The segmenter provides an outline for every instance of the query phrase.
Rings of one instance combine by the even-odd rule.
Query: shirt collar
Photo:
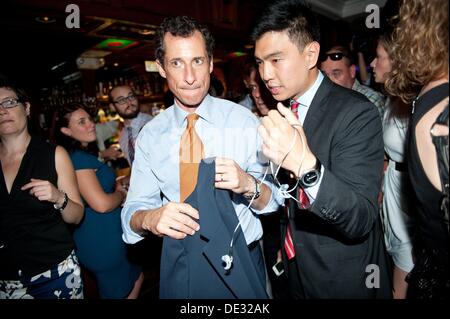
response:
[[[133,129],[136,125],[138,125],[139,122],[141,117],[142,117],[142,113],[140,111],[137,116],[130,120],[129,125],[125,125],[125,126],[128,130],[128,126],[129,127]]]
[[[322,82],[324,77],[321,71],[319,71],[316,79],[313,85],[301,96],[297,99],[297,102],[299,102],[301,106],[308,107],[310,106],[314,97],[315,96],[318,89]]]
[[[212,98],[209,94],[205,96],[205,97],[201,103],[197,108],[195,112],[196,113],[203,119],[213,124],[213,120],[212,109],[214,107]],[[186,118],[189,113],[184,110],[177,104],[176,99],[174,105],[174,110],[175,120],[180,128],[183,124]]]
[[[359,83],[358,79],[355,78],[354,85],[353,83],[352,89],[355,90],[360,87],[363,86]]]

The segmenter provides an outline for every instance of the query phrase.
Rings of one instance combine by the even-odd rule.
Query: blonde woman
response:
[[[387,156],[388,164],[384,174],[383,183],[384,195],[382,205],[382,218],[386,248],[394,263],[393,278],[393,294],[395,299],[406,299],[408,283],[404,280],[414,265],[412,255],[412,242],[414,222],[414,216],[413,195],[407,170],[406,149],[407,135],[410,111],[410,107],[401,101],[399,97],[388,96],[385,105],[383,120],[383,136],[385,151]],[[392,68],[392,62],[388,52],[392,46],[390,34],[388,33],[380,37],[376,51],[376,56],[372,63],[375,82],[384,84]]]

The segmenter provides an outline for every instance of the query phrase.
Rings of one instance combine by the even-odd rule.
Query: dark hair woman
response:
[[[76,251],[82,265],[95,275],[99,292],[100,298],[137,298],[139,293],[143,278],[140,267],[131,263],[127,257],[127,248],[121,237],[122,233],[120,217],[121,211],[121,205],[126,195],[126,189],[116,179],[115,173],[107,164],[100,162],[97,158],[97,153],[91,145],[95,144],[96,138],[95,124],[84,106],[80,104],[69,104],[59,110],[57,125],[57,135],[62,145],[68,148],[75,170],[81,195],[85,203],[85,218],[74,231],[74,239],[77,247]]]
[[[62,147],[53,145],[29,134],[27,120],[31,106],[28,98],[24,91],[9,83],[3,81],[0,85],[0,256],[0,299],[13,298],[55,298],[74,299],[83,298],[82,284],[79,265],[74,250],[74,244],[67,224],[78,224],[83,216],[83,210],[72,163],[67,153]]]

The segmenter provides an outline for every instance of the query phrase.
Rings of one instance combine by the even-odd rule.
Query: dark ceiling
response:
[[[86,51],[92,49],[104,39],[112,37],[139,41],[139,45],[119,51],[112,50],[105,58],[107,68],[116,68],[125,69],[138,65],[143,68],[144,60],[153,60],[154,45],[153,38],[154,29],[166,16],[186,14],[192,16],[209,25],[216,39],[217,44],[215,55],[219,60],[225,59],[230,52],[243,49],[248,40],[249,27],[255,14],[265,2],[250,0],[163,0],[78,0],[81,16],[79,29],[66,27],[66,8],[72,1],[43,0],[39,1],[24,0],[12,1],[2,1],[2,8],[0,12],[0,34],[3,44],[0,50],[0,73],[18,80],[27,87],[51,85],[77,70],[76,59]],[[47,16],[53,23],[38,22],[37,18]],[[119,65],[114,67],[114,62]]]
[[[81,15],[79,29],[68,29],[65,24],[67,16],[66,6],[74,1],[54,0],[7,0],[1,2],[0,21],[0,34],[3,44],[0,50],[0,73],[17,80],[26,87],[38,89],[47,86],[51,86],[77,71],[76,59],[85,52],[92,49],[103,40],[109,37],[115,37],[139,41],[139,45],[119,51],[112,50],[105,58],[106,66],[110,73],[113,69],[118,72],[132,68],[144,69],[144,60],[153,60],[154,52],[153,32],[155,28],[166,16],[183,15],[190,15],[209,26],[216,40],[215,63],[220,63],[230,58],[230,54],[235,51],[245,51],[245,45],[249,43],[249,33],[254,20],[271,0],[88,0],[77,0]],[[321,17],[322,34],[329,38],[342,36],[348,40],[352,32],[343,22]],[[41,23],[36,20],[44,15],[55,22],[49,23]],[[105,72],[103,67],[97,72]]]

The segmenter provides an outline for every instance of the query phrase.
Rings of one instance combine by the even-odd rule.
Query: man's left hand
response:
[[[228,189],[235,193],[242,194],[254,191],[254,179],[241,168],[234,160],[225,158],[219,158],[219,157],[215,159],[215,168],[216,172],[215,177],[215,188]]]

